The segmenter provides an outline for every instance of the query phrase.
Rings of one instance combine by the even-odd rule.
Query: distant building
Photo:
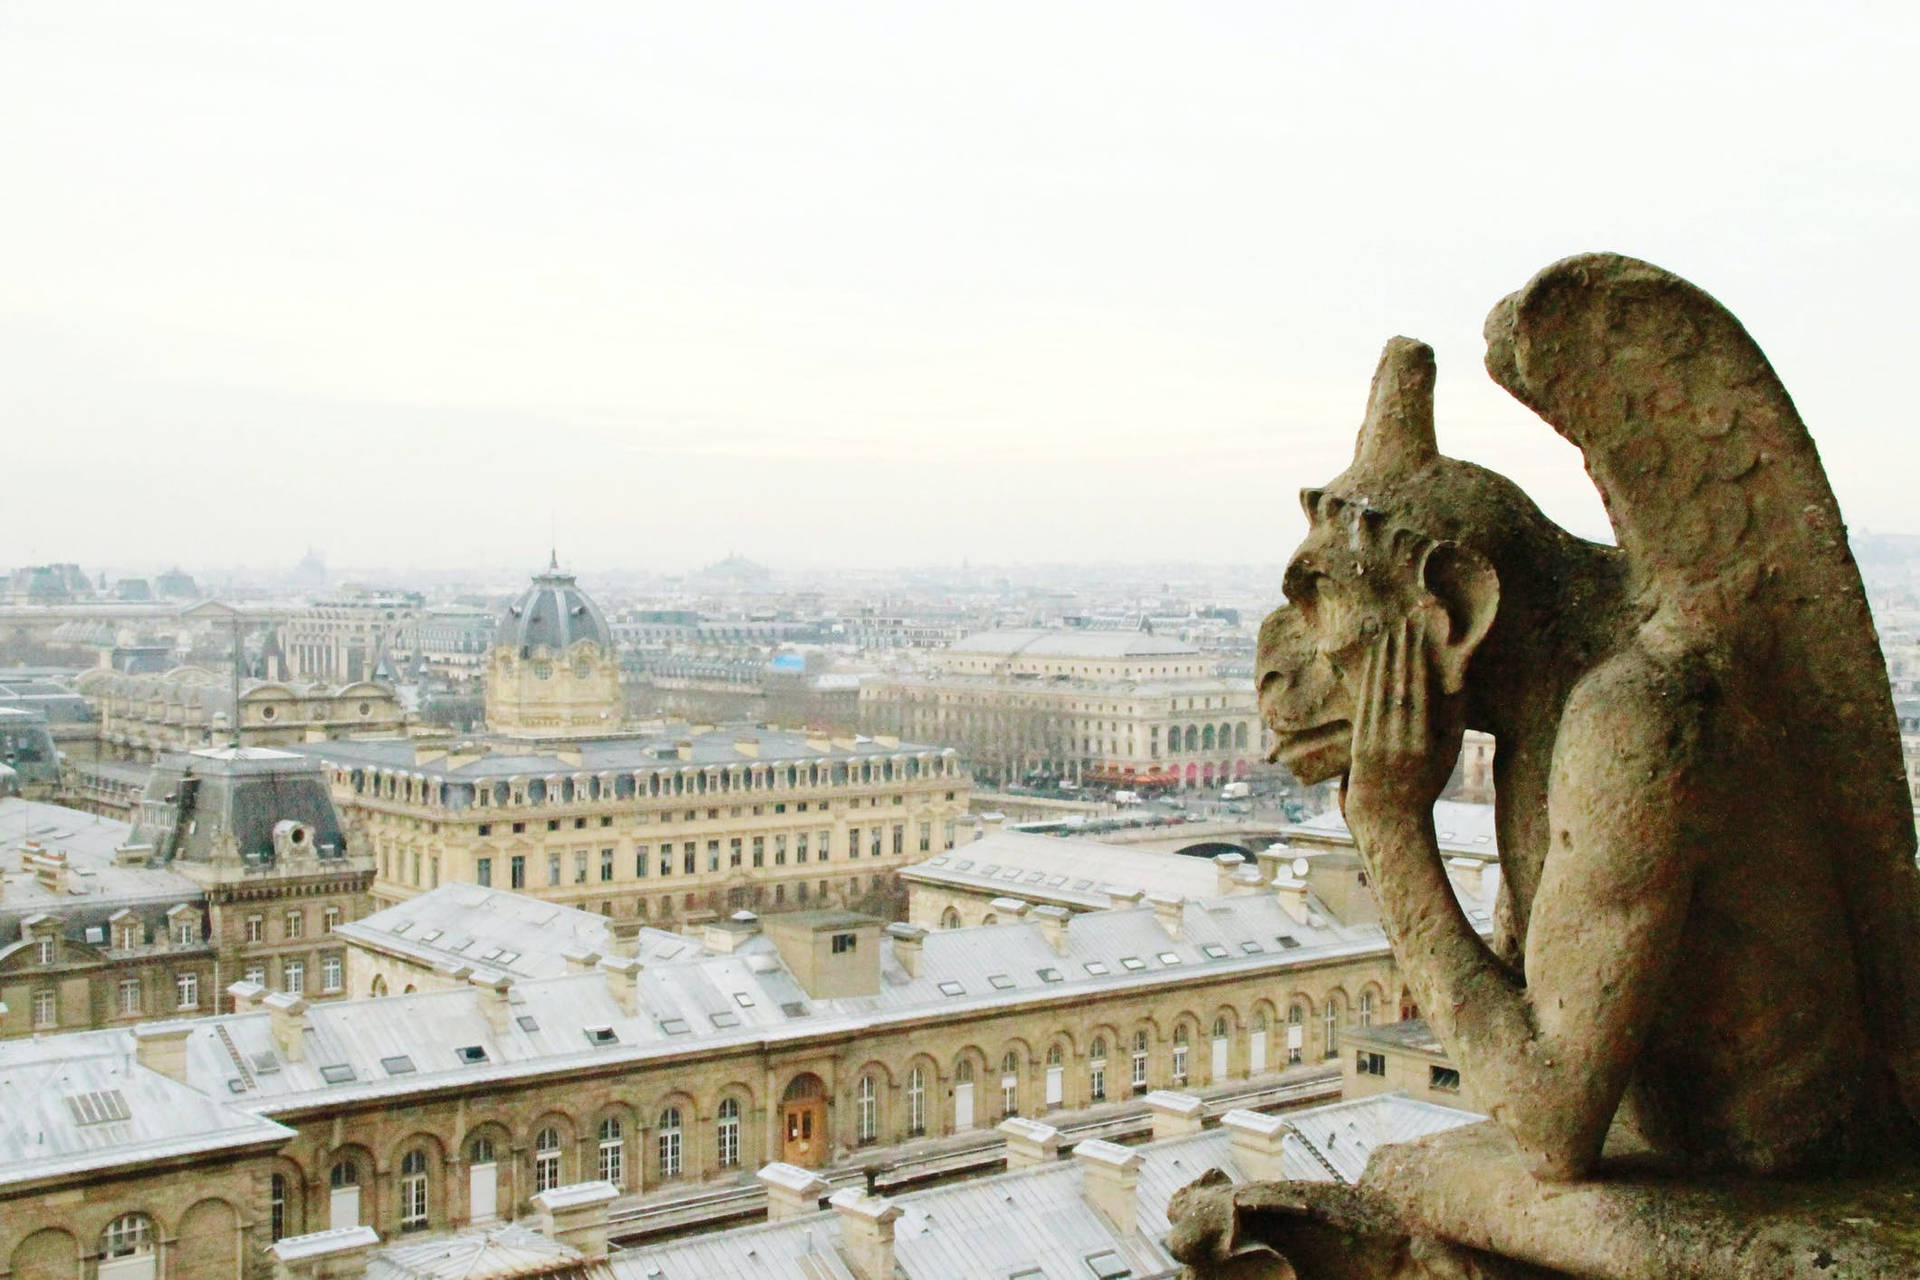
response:
[[[157,576],[153,582],[154,590],[160,598],[171,600],[197,600],[201,598],[201,593],[193,577],[176,567]]]
[[[382,661],[396,665],[413,656],[418,646],[418,627],[425,600],[417,593],[358,589],[316,603],[290,615],[280,636],[293,679],[337,684],[371,680]]]
[[[493,647],[498,618],[492,612],[465,606],[431,606],[420,615],[418,652],[431,675],[456,685],[478,682],[485,676],[488,657]]]
[[[574,577],[553,566],[539,575],[499,616],[487,669],[487,720],[490,731],[504,736],[552,739],[613,734],[621,728],[620,672],[611,632],[597,605],[579,588]]]
[[[129,675],[102,668],[86,672],[75,681],[76,691],[95,709],[100,755],[114,761],[150,762],[163,752],[194,749],[232,741],[235,707],[231,674],[189,665],[159,675]],[[238,738],[245,746],[285,746],[336,735],[397,733],[404,727],[404,713],[392,687],[363,680],[342,685],[265,680],[249,677],[240,681]]]
[[[1444,1105],[1481,1109],[1472,1092],[1425,1021],[1415,1016],[1382,1025],[1351,1031],[1347,1037],[1347,1055],[1343,1063],[1343,1095],[1354,1098],[1392,1092]]]
[[[1262,731],[1251,681],[1226,681],[1213,675],[1213,662],[1188,644],[1140,631],[1028,630],[979,633],[930,656],[930,674],[878,677],[864,682],[859,693],[863,722],[868,729],[956,746],[980,769],[1005,784],[1036,776],[1125,787],[1176,786],[1194,789],[1244,777],[1262,755]]]

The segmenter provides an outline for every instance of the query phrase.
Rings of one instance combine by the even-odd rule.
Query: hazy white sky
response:
[[[554,519],[566,557],[582,568],[689,567],[734,549],[771,563],[1282,558],[1300,530],[1292,493],[1343,467],[1380,342],[1404,331],[1439,348],[1442,447],[1504,469],[1582,533],[1605,528],[1575,453],[1485,380],[1478,330],[1489,306],[1554,257],[1604,247],[1652,259],[1705,285],[1747,322],[1797,395],[1855,528],[1916,531],[1912,400],[1920,5],[1643,4],[891,4],[119,3],[15,2],[0,8],[0,422],[0,491],[14,562],[289,564],[314,543],[338,566],[516,564],[540,560]]]

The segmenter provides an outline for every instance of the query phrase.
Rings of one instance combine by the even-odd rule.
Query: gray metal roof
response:
[[[361,919],[335,926],[335,934],[374,950],[402,956],[424,966],[491,968],[521,978],[554,978],[570,972],[567,952],[609,955],[616,949],[608,918],[525,895],[473,885],[444,885]],[[706,948],[686,935],[645,927],[639,932],[637,957],[645,965],[672,963],[707,956]]]
[[[1444,853],[1494,858],[1498,855],[1494,805],[1443,800],[1434,805],[1434,817],[1439,846]],[[1353,840],[1340,811],[1336,808],[1282,829],[1286,838],[1351,845]]]
[[[0,1042],[0,1186],[197,1153],[283,1141],[296,1135],[292,1130],[134,1064],[130,1037],[122,1036],[117,1044],[86,1035]]]
[[[614,651],[612,633],[598,606],[577,584],[575,577],[555,569],[535,575],[530,585],[501,613],[496,630],[496,643],[518,648],[525,657],[540,647],[558,655],[580,641],[592,641],[604,654]]]
[[[1108,887],[1192,898],[1212,896],[1217,890],[1217,873],[1211,860],[1097,842],[1002,831],[901,869],[899,875],[907,881],[967,888],[1039,903],[1054,903],[1084,909],[1101,909],[1109,905]]]
[[[63,918],[63,933],[78,939],[85,924],[102,924],[113,911],[126,907],[161,909],[180,903],[199,903],[204,895],[201,887],[170,869],[114,865],[115,850],[129,841],[131,828],[126,823],[51,804],[4,797],[0,802],[0,877],[5,883],[0,896],[0,946],[18,934],[11,924],[28,915],[45,911]],[[63,893],[46,886],[22,868],[23,844],[31,839],[47,850],[67,853],[70,889]]]

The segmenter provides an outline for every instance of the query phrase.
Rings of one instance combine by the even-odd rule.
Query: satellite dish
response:
[[[1294,878],[1304,878],[1308,873],[1310,866],[1308,860],[1303,857],[1296,857],[1291,864],[1291,870]]]

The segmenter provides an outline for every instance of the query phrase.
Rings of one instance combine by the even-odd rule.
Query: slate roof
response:
[[[558,655],[582,640],[594,642],[604,654],[613,652],[612,632],[597,604],[577,584],[575,576],[558,571],[557,567],[535,575],[530,585],[502,611],[497,622],[495,643],[520,649],[525,657],[534,649],[543,647]]]
[[[1017,629],[975,633],[955,642],[947,651],[954,654],[1095,659],[1139,657],[1199,656],[1199,650],[1179,639],[1140,631],[1095,631],[1079,629]]]
[[[114,865],[114,852],[130,840],[131,828],[126,823],[51,804],[6,797],[0,800],[0,879],[4,879],[4,892],[0,894],[0,921],[11,921],[38,912],[58,913],[65,921],[65,932],[78,939],[81,924],[102,922],[119,907],[146,905],[160,907],[202,900],[203,890],[188,878],[165,868]],[[67,853],[72,891],[62,894],[44,886],[22,866],[22,846],[27,839],[37,841],[45,850]],[[0,944],[15,935],[11,928],[0,928]]]

